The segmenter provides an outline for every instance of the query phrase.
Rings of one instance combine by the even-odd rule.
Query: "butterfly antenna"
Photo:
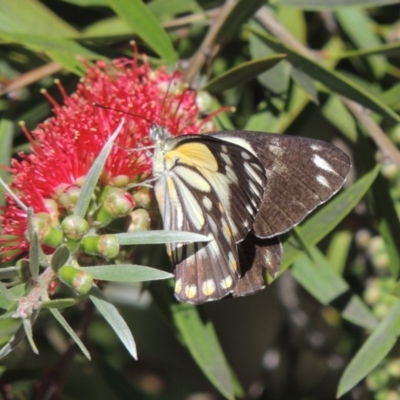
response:
[[[151,120],[147,118],[142,115],[133,113],[131,112],[121,110],[113,107],[107,106],[95,102],[92,104],[96,107],[98,107],[104,109],[118,112],[124,114],[129,115],[140,118],[148,122],[153,125],[154,125],[154,122]]]
[[[169,93],[170,95],[170,90],[173,83],[174,82],[178,72],[179,71],[178,66],[179,65],[176,65],[173,72],[172,76],[168,84],[167,89],[165,93],[162,101],[159,115],[160,123],[164,122],[162,121],[161,120],[162,112],[165,108],[165,107]]]

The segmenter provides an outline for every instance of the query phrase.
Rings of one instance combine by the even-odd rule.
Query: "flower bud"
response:
[[[74,209],[75,207],[81,192],[81,188],[80,187],[75,185],[70,185],[72,186],[67,187],[63,193],[60,196],[59,200],[61,204],[66,210],[70,211]]]
[[[32,222],[33,230],[37,233],[40,244],[45,244],[53,248],[57,248],[63,241],[63,232],[59,229],[52,226],[52,220],[50,214],[46,213],[37,213],[32,216]],[[29,241],[29,234],[27,230],[26,236]]]
[[[62,281],[69,286],[73,288],[76,292],[80,294],[84,294],[88,293],[91,288],[93,284],[93,279],[92,275],[75,267],[71,265],[65,265],[59,269],[58,275],[61,281]]]
[[[135,192],[133,195],[137,207],[141,207],[147,209],[149,209],[151,205],[152,201],[152,197],[149,188],[145,187],[142,187],[142,188]]]
[[[108,225],[111,221],[117,218],[126,216],[131,212],[135,205],[135,202],[132,196],[127,192],[119,188],[111,187],[107,187],[104,194],[102,196],[101,203],[102,203],[95,216],[96,221],[98,226],[104,226]]]
[[[146,231],[150,229],[150,222],[151,222],[149,214],[145,209],[140,208],[133,211],[130,215],[130,223],[128,227],[128,232],[137,232]]]
[[[98,255],[102,256],[106,258],[113,258],[117,256],[119,252],[119,246],[118,241],[116,236],[111,234],[105,234],[107,235],[95,236],[87,236],[82,239],[80,244],[81,246],[81,250],[87,254]]]
[[[58,205],[56,201],[52,199],[45,199],[44,202],[47,210],[51,217],[52,222],[53,226],[57,224],[58,224],[59,212]]]
[[[123,188],[127,186],[129,182],[129,176],[125,175],[119,175],[115,177],[113,177],[110,181],[110,185],[114,186],[115,187]]]
[[[89,225],[87,221],[79,216],[72,215],[67,217],[62,221],[61,225],[65,234],[68,239],[77,240],[81,238],[86,234],[89,229]]]

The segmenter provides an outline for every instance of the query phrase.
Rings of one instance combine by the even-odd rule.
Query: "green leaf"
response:
[[[307,94],[312,101],[318,105],[319,103],[318,97],[318,93],[315,85],[312,79],[306,74],[300,70],[296,68],[292,68],[292,69],[291,73],[294,80]]]
[[[115,234],[120,245],[159,244],[169,243],[192,242],[206,242],[211,241],[209,237],[199,234],[190,232],[178,231],[156,230],[154,231],[135,232],[129,233],[125,233]]]
[[[17,298],[14,294],[7,289],[5,284],[4,283],[0,281],[0,297],[4,297],[6,299],[4,299],[8,305],[7,307],[2,307],[5,308],[7,310],[9,306],[16,302]]]
[[[139,265],[127,264],[118,264],[116,265],[106,265],[90,267],[81,267],[82,270],[92,275],[94,279],[109,281],[130,282],[139,282],[174,278],[173,274],[157,269]]]
[[[110,137],[105,144],[103,148],[91,167],[87,175],[74,211],[74,215],[84,218],[92,198],[92,194],[94,191],[108,156],[112,149],[115,140],[121,130],[124,123],[124,119],[122,119],[115,131]]]
[[[13,138],[13,134],[14,130],[12,121],[5,119],[1,119],[0,122],[0,165],[4,166],[8,166],[10,165],[12,150]],[[8,182],[10,174],[9,172],[2,168],[0,171],[0,176],[4,182]],[[0,192],[0,205],[4,205],[4,194]]]
[[[375,47],[357,50],[348,51],[339,53],[333,53],[329,54],[330,58],[335,59],[340,59],[356,57],[360,57],[373,55],[377,54],[386,55],[397,55],[399,51],[400,47],[400,43],[396,42],[382,45]]]
[[[398,83],[385,92],[380,95],[380,100],[390,107],[392,107],[400,104],[400,83]]]
[[[5,295],[5,293],[1,292],[0,301],[0,308],[7,310],[16,303],[11,298],[15,299],[20,297],[24,295],[25,289],[26,284],[21,284],[8,289],[6,289],[9,294],[10,295]],[[3,283],[3,288],[5,287]]]
[[[241,388],[239,393],[235,393],[231,372],[219,343],[213,326],[211,322],[203,323],[201,320],[197,310],[194,306],[187,304],[173,304],[172,309],[173,317],[175,324],[179,330],[183,341],[185,343],[196,362],[203,372],[225,398],[230,399],[234,399],[236,395],[240,397],[243,395]]]
[[[2,280],[17,277],[18,275],[18,269],[16,266],[12,266],[10,267],[6,267],[0,268],[0,280]]]
[[[247,21],[261,6],[265,5],[265,0],[249,0],[243,1],[236,1],[236,3],[225,19],[222,25],[219,30],[215,40],[216,43],[221,43],[229,40],[237,31],[241,29],[243,23]]]
[[[342,275],[345,269],[347,260],[353,239],[353,232],[349,230],[335,232],[330,242],[327,253],[327,257],[330,263],[338,274]]]
[[[88,360],[92,359],[89,352],[81,340],[67,322],[60,312],[56,309],[51,308],[50,311],[54,317],[71,337],[81,350]]]
[[[380,170],[379,164],[378,166],[358,180],[357,182],[337,196],[311,217],[302,224],[300,229],[303,239],[310,247],[315,245],[333,229],[358,203],[369,189],[376,178]],[[292,235],[284,244],[284,258],[281,272],[295,261],[302,253],[302,249],[298,244]]]
[[[257,79],[265,88],[278,96],[280,96],[288,91],[290,82],[292,65],[290,63],[284,62],[279,63],[269,70],[259,75]],[[270,48],[267,44],[255,35],[250,35],[249,42],[249,46],[250,54],[253,59],[259,59],[268,56],[272,56],[276,54],[274,50]],[[257,29],[262,29],[262,26],[254,21],[250,21],[250,25]]]
[[[337,397],[341,396],[350,390],[373,370],[385,357],[397,342],[400,334],[400,301],[396,300],[386,317],[382,320],[349,364],[341,377],[339,384]]]
[[[400,228],[396,206],[393,199],[389,193],[389,185],[386,179],[381,175],[379,175],[372,186],[372,192],[374,199],[375,218],[378,224],[378,229],[385,242],[387,253],[389,260],[389,267],[393,277],[398,278],[400,269],[400,245],[399,241],[400,233]]]
[[[300,284],[321,303],[325,305],[331,305],[339,310],[343,318],[344,318],[355,324],[359,325],[367,329],[373,329],[377,324],[377,320],[369,309],[359,296],[355,295],[348,284],[341,276],[337,274],[333,267],[317,248],[312,248],[310,252],[312,259],[306,254],[298,258],[294,263],[291,269],[291,273]]]
[[[190,13],[202,13],[203,11],[201,7],[197,3],[195,0],[184,0],[186,1],[178,0],[154,0],[147,4],[150,11],[158,18],[166,19],[166,18],[170,19],[174,16],[179,14]]]
[[[0,359],[6,356],[12,352],[19,343],[20,341],[26,337],[25,329],[24,328],[21,323],[21,325],[16,332],[10,339],[0,350]]]
[[[25,333],[29,343],[32,350],[35,354],[39,354],[39,352],[33,338],[32,328],[32,324],[30,319],[28,318],[24,319],[22,319],[22,325],[25,331]]]
[[[0,38],[9,43],[17,43],[34,51],[45,52],[49,52],[50,55],[52,51],[56,54],[65,53],[75,57],[80,56],[86,59],[97,59],[102,58],[100,55],[89,50],[72,40],[41,36],[30,33],[12,33],[0,32]]]
[[[118,15],[130,25],[133,29],[152,49],[169,63],[173,64],[176,60],[176,55],[171,40],[154,15],[144,3],[142,0],[108,0],[110,5]]]
[[[382,115],[387,117],[392,121],[400,123],[400,116],[388,107],[376,97],[360,86],[355,84],[352,80],[337,72],[331,70],[299,53],[291,48],[282,44],[272,36],[264,32],[249,27],[247,28],[271,47],[278,53],[287,53],[287,60],[292,63],[295,67],[300,69],[314,79],[325,85],[329,89],[333,92],[337,93],[349,98]]]
[[[29,247],[29,266],[31,274],[34,280],[38,282],[39,276],[39,257],[40,247],[37,233],[35,231],[32,225],[32,220],[33,212],[32,208],[29,208],[27,218],[28,222],[29,242],[30,242]]]
[[[383,43],[371,28],[372,22],[365,11],[354,7],[338,8],[335,13],[337,19],[342,28],[357,47],[363,49],[373,47],[379,47]],[[368,61],[376,76],[380,78],[385,74],[387,67],[386,61],[384,57],[380,55],[376,55],[368,57]]]
[[[284,58],[285,54],[279,54],[274,56],[270,56],[245,62],[221,74],[207,83],[202,89],[206,90],[212,93],[218,93],[224,90],[243,84],[253,79],[258,75],[268,70],[277,64],[280,60]]]
[[[46,7],[41,2],[32,0],[20,0],[16,1],[0,0],[0,31],[7,32],[35,34],[54,38],[69,37],[76,35],[78,32],[72,27]]]
[[[137,359],[136,345],[132,335],[126,323],[119,313],[117,309],[114,305],[107,301],[104,295],[97,287],[93,286],[90,292],[89,296],[91,300],[97,309],[103,316],[115,332],[121,341],[133,358]]]
[[[61,309],[70,307],[76,304],[75,300],[71,298],[66,298],[64,299],[60,299],[44,301],[40,304],[40,308],[42,309],[46,308],[47,309]]]
[[[353,116],[340,99],[337,96],[333,95],[324,103],[322,110],[322,112],[325,118],[335,127],[342,132],[344,136],[352,142],[356,143],[358,136],[357,124]]]
[[[57,248],[52,257],[51,262],[51,267],[54,272],[57,273],[60,268],[64,265],[65,265],[68,260],[70,256],[70,252],[67,246],[66,245],[62,245]]]
[[[337,7],[348,6],[356,6],[365,8],[372,7],[376,7],[388,5],[393,4],[398,4],[398,0],[279,0],[280,3],[287,6],[292,6],[301,8],[307,10],[317,10],[332,9]]]

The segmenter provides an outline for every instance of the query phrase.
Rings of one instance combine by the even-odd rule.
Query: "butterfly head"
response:
[[[153,123],[150,128],[149,133],[149,138],[155,143],[166,140],[167,138],[171,137],[171,133],[164,127],[160,125],[156,124]]]

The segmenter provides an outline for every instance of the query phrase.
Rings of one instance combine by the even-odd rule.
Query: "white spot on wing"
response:
[[[317,167],[326,171],[329,172],[337,174],[336,172],[328,162],[318,155],[316,154],[314,154],[312,158],[312,160]]]
[[[228,154],[220,153],[220,155],[221,157],[228,166],[232,166],[233,164],[231,158]]]
[[[311,147],[312,150],[315,151],[321,151],[322,149],[320,145],[316,144],[312,144]]]
[[[324,186],[328,188],[330,188],[329,182],[328,181],[324,176],[320,175],[319,174],[316,178],[319,183]]]
[[[263,181],[260,176],[260,173],[258,173],[254,170],[254,166],[257,166],[257,164],[250,164],[247,162],[245,162],[244,165],[246,171],[250,178],[250,179],[255,181],[260,185],[262,186],[263,185]]]
[[[211,200],[210,199],[210,198],[205,196],[204,198],[203,196],[202,202],[204,206],[207,210],[207,211],[211,211],[213,205]]]
[[[251,159],[250,155],[245,151],[242,151],[241,153],[241,157],[246,160],[247,160]]]
[[[284,147],[283,149],[279,144],[274,146],[270,145],[268,148],[268,150],[277,157],[282,157],[284,155],[285,151]]]
[[[262,195],[259,189],[254,183],[254,182],[250,180],[249,182],[249,186],[252,192],[258,196],[260,199],[262,196]]]

